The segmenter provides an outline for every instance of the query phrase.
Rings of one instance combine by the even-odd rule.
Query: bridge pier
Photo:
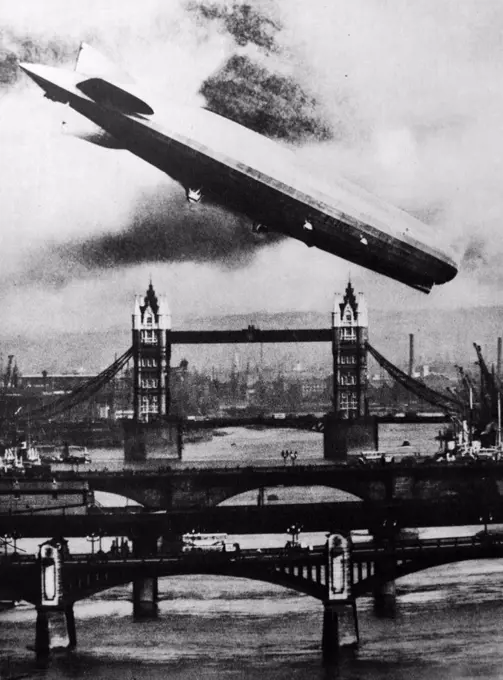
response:
[[[143,619],[148,618],[156,618],[158,614],[158,581],[157,577],[141,577],[133,581],[133,613],[134,617]]]
[[[77,644],[75,618],[74,616],[73,605],[69,604],[60,609],[49,609],[42,607],[37,607],[37,611],[35,641],[35,652],[38,657],[44,657],[49,656],[52,650],[59,649],[65,649],[70,650],[75,648]]]
[[[37,616],[35,630],[35,651],[38,657],[48,657],[52,649],[73,649],[76,645],[76,628],[72,602],[65,595],[63,571],[66,541],[62,538],[48,540],[40,546],[38,560],[40,567],[40,599],[37,605]]]
[[[68,635],[69,643],[69,648],[74,649],[77,645],[77,640],[75,618],[74,612],[73,605],[67,605],[65,608],[65,612],[66,626]]]
[[[133,580],[133,617],[142,619],[149,618],[156,618],[158,614],[158,578],[154,576],[141,575]],[[137,537],[133,539],[133,552],[135,556],[139,558],[157,555],[157,537],[147,536]]]
[[[376,614],[383,617],[394,617],[396,613],[396,566],[395,559],[390,556],[380,560],[375,563],[375,569],[373,590],[374,604],[374,609]]]
[[[322,640],[322,651],[324,660],[328,660],[337,656],[341,647],[354,647],[358,645],[359,639],[356,604],[352,591],[351,561],[350,546],[348,539],[339,534],[333,534],[328,537],[327,544],[327,569],[326,598],[324,604]]]
[[[351,602],[342,603],[328,602],[324,602],[322,641],[322,650],[323,658],[327,660],[336,657],[342,647],[356,647],[359,642],[359,636],[356,604],[354,600]]]

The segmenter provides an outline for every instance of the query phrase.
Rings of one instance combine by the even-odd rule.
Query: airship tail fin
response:
[[[82,41],[75,66],[75,72],[83,75],[93,77],[98,77],[112,81],[119,84],[126,84],[134,82],[133,78],[126,72],[119,67],[110,59],[97,50],[86,43]]]

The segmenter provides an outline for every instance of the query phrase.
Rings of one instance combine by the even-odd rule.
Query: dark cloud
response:
[[[268,52],[276,52],[278,48],[275,38],[281,27],[280,23],[263,14],[249,4],[233,3],[230,7],[215,3],[189,2],[187,7],[199,20],[207,23],[216,22],[220,24],[223,30],[233,37],[238,46],[244,47],[251,44],[263,49]]]
[[[260,62],[247,54],[242,54],[239,50],[224,63],[220,70],[204,81],[200,91],[206,100],[208,109],[267,136],[296,143],[315,140],[329,140],[332,136],[332,130],[324,118],[316,98],[308,92],[291,76],[279,72],[262,58]],[[230,6],[213,3],[189,3],[188,8],[198,19],[210,28],[212,23],[218,23],[221,30],[233,38],[238,48],[244,48],[251,44],[256,47],[260,56],[282,53],[278,40],[282,27],[281,23],[265,13],[263,9],[254,8],[250,5],[235,2]]]
[[[488,264],[488,260],[487,243],[485,239],[479,236],[473,236],[469,242],[463,254],[462,263],[462,267],[467,271],[474,271],[479,269],[480,267]]]
[[[275,243],[283,237],[273,234],[257,235],[252,232],[251,223],[245,218],[231,214],[215,206],[205,204],[189,205],[181,192],[167,195],[158,190],[154,193],[147,192],[138,203],[134,215],[126,228],[118,233],[110,233],[62,244],[55,244],[48,248],[27,266],[27,272],[19,283],[41,282],[52,287],[62,287],[69,279],[86,277],[98,269],[134,266],[142,263],[183,262],[215,263],[219,267],[229,269],[244,266],[250,262],[257,248]]]
[[[249,128],[267,136],[297,143],[315,140],[326,141],[332,137],[332,131],[317,109],[318,105],[314,97],[308,95],[292,78],[273,72],[254,62],[247,55],[233,55],[219,72],[205,81],[200,89],[207,102],[207,108]]]
[[[17,65],[18,61],[39,62],[51,65],[68,61],[76,57],[77,45],[72,41],[66,41],[62,38],[50,38],[37,35],[23,35],[13,30],[5,28],[0,28],[0,87],[7,87],[13,85],[20,76],[20,71]]]
[[[103,235],[79,244],[70,244],[59,251],[67,252],[87,267],[127,266],[144,262],[216,262],[226,267],[234,267],[247,264],[259,244],[267,242],[252,233],[250,221],[213,206],[204,204],[190,205],[182,194],[166,196],[159,191],[144,196],[137,206],[131,223],[120,233]]]

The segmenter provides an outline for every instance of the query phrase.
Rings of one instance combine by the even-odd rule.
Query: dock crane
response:
[[[496,381],[494,373],[490,371],[483,357],[480,344],[473,343],[476,352],[481,373],[481,401],[483,401],[485,408],[483,414],[481,408],[480,421],[480,425],[486,420],[488,428],[497,419],[497,429],[496,427],[497,439],[496,443],[499,448],[501,444],[501,393]]]

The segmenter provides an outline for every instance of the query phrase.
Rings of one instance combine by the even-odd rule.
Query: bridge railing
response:
[[[273,548],[246,548],[235,551],[184,551],[174,548],[145,555],[125,554],[114,554],[110,552],[84,553],[71,553],[65,556],[65,562],[74,564],[105,563],[153,563],[171,562],[175,560],[187,561],[202,560],[232,560],[255,559],[274,560],[280,558],[303,561],[309,556],[318,557],[326,553],[326,545],[316,545],[311,548],[292,552],[283,547]],[[374,554],[421,550],[428,551],[456,548],[481,547],[491,545],[503,547],[503,534],[492,535],[488,532],[481,532],[470,536],[417,539],[406,539],[391,541],[370,540],[364,544],[353,545],[351,549],[353,557],[366,556],[370,553]],[[31,563],[39,560],[36,554],[17,553],[0,554],[0,563]]]

